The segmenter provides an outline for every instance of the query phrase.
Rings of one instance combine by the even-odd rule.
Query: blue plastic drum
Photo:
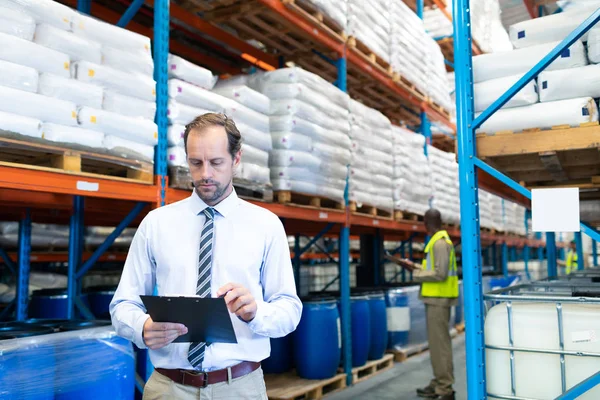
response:
[[[117,288],[114,286],[103,286],[101,287],[93,287],[86,291],[88,297],[88,301],[90,306],[90,310],[94,315],[98,319],[110,319],[109,307]]]
[[[101,339],[82,331],[80,336],[67,341],[61,341],[57,348],[57,361],[56,380],[61,384],[56,387],[55,400],[73,400],[77,399],[96,400],[105,400],[114,399],[129,400],[134,398],[135,380],[135,363],[132,344],[128,341],[113,334],[108,334]],[[82,330],[95,327],[106,326],[110,322],[100,321],[88,321],[65,324],[60,327],[61,332]]]
[[[66,289],[41,289],[33,292],[29,305],[29,315],[31,318],[48,319],[68,319],[67,310],[68,306],[67,299],[68,298]],[[87,295],[83,294],[81,297],[82,302],[87,305]]]
[[[46,327],[26,326],[2,326],[0,330],[0,398],[8,400],[54,400],[55,370],[55,356],[53,342],[42,336],[53,333],[52,329]],[[19,339],[16,341],[5,342],[9,339]]]
[[[409,305],[409,299],[407,293],[401,288],[394,288],[387,290],[385,295],[387,310],[388,348],[393,349],[400,349],[406,347],[409,342],[409,334],[411,325],[411,321]]]
[[[351,296],[351,327],[352,349],[352,367],[359,367],[365,365],[368,359],[370,347],[371,325],[369,299],[365,296]]]
[[[270,338],[270,344],[271,350],[270,357],[262,361],[262,368],[264,373],[278,374],[290,371],[293,367],[293,357],[292,336],[291,334],[281,338]]]
[[[367,295],[369,304],[370,320],[370,344],[368,356],[369,360],[377,360],[383,357],[387,348],[388,336],[386,302],[383,292],[377,293],[370,293]]]
[[[313,299],[304,302],[301,320],[294,334],[293,342],[294,358],[298,375],[306,379],[327,379],[335,376],[341,359],[341,335],[339,314],[335,299],[331,298]]]

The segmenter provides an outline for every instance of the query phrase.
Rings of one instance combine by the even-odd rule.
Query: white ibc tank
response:
[[[512,317],[513,343],[514,347],[556,351],[560,351],[559,328],[556,303],[512,303]],[[561,363],[559,354],[545,354],[515,351],[515,395],[520,398],[554,399],[562,394]],[[562,304],[562,311],[564,338],[564,350],[592,353],[600,353],[600,305],[582,304],[568,304]],[[510,351],[486,349],[487,378],[487,390],[490,395],[511,396]],[[509,329],[506,303],[502,303],[490,309],[485,320],[485,341],[488,346],[509,346]],[[565,359],[566,385],[567,390],[583,381],[600,370],[600,358],[594,357],[571,356],[567,355]],[[597,386],[577,399],[600,399],[600,386]]]

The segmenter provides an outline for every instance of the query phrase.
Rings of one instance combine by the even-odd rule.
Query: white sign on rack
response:
[[[534,189],[531,191],[532,197],[532,228],[534,232],[580,232],[579,188],[552,188],[550,189]]]

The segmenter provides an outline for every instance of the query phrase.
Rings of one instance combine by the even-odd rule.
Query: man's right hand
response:
[[[188,333],[187,327],[182,324],[172,323],[161,323],[153,322],[152,318],[148,318],[145,323],[143,329],[143,336],[144,342],[149,349],[156,350],[162,348],[170,344],[178,337]]]

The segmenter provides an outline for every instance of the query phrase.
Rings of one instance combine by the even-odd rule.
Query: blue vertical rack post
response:
[[[582,236],[581,232],[575,232],[576,249],[578,258],[577,268],[578,270],[582,270],[585,268],[585,264],[584,253]]]
[[[558,276],[557,259],[556,236],[554,232],[547,232],[546,235],[547,264],[548,274],[549,277],[554,277]]]
[[[19,223],[18,240],[18,272],[16,294],[16,320],[21,321],[27,318],[27,314],[29,294],[30,253],[31,249],[31,232],[32,226],[30,212],[27,209],[25,214]]]
[[[592,240],[592,259],[593,267],[598,267],[598,257],[597,246],[597,242],[596,240]]]
[[[154,74],[156,82],[156,102],[157,108],[155,121],[158,127],[158,143],[156,147],[155,162],[155,172],[159,179],[160,191],[160,197],[159,201],[161,206],[165,205],[167,178],[167,153],[168,141],[167,137],[168,123],[168,65],[169,43],[169,33],[170,19],[169,0],[155,0],[154,5],[154,38],[153,42]]]
[[[530,81],[555,60],[560,54],[600,20],[600,8],[595,12],[490,106],[475,119],[473,119],[473,94],[470,22],[470,0],[453,0],[455,42],[454,46],[456,77],[458,160],[459,160],[463,257],[464,292],[466,307],[466,344],[467,396],[468,400],[482,400],[487,398],[482,311],[483,303],[481,295],[481,277],[478,265],[480,257],[478,225],[477,176],[477,169],[481,169],[499,181],[527,198],[531,199],[531,192],[504,174],[477,158],[475,140],[475,132],[489,117],[503,106]],[[547,242],[549,273],[556,273],[556,247],[554,233],[547,233]],[[600,240],[600,233],[585,223],[580,223],[581,230],[595,240]],[[591,383],[587,381],[575,387],[582,393],[597,384],[599,380],[593,379]],[[573,399],[574,391],[563,395]]]
[[[504,277],[508,277],[508,271],[509,251],[508,246],[505,241],[502,245],[502,255],[501,253],[502,259],[502,272]]]

